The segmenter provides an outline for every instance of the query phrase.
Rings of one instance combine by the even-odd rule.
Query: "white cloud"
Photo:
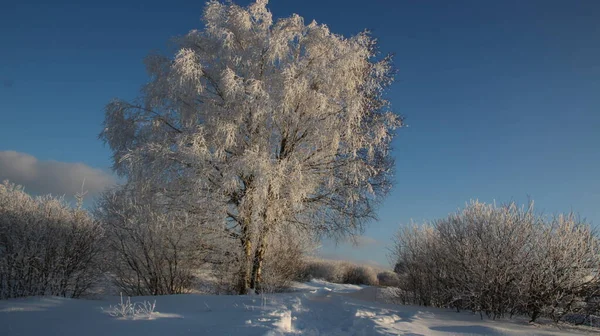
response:
[[[116,180],[114,176],[100,169],[90,167],[82,163],[71,163],[48,160],[39,160],[31,155],[14,151],[0,151],[0,181],[8,179],[13,183],[24,186],[26,191],[36,194],[45,194],[64,195],[68,197],[72,196],[81,190],[82,184],[85,180],[84,190],[87,190],[89,196],[96,194],[110,186],[116,184]]]

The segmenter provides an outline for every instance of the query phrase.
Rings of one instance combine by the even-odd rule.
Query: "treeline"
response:
[[[590,225],[573,214],[564,214],[548,217],[535,213],[532,202],[528,207],[520,207],[513,203],[503,206],[472,202],[464,210],[428,224],[402,228],[397,235],[393,255],[397,261],[395,270],[399,275],[399,299],[404,303],[469,310],[492,317],[527,315],[534,321],[541,316],[549,317],[557,321],[571,312],[586,316],[599,312],[600,304],[600,254],[598,237]]]

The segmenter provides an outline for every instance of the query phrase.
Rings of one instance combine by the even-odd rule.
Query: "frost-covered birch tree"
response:
[[[176,40],[177,50],[174,57],[148,56],[146,63],[151,79],[137,102],[114,101],[107,106],[102,137],[113,151],[114,169],[130,181],[148,180],[177,206],[192,212],[207,211],[222,216],[224,234],[240,242],[240,259],[238,292],[243,293],[260,287],[261,268],[270,232],[281,224],[292,225],[307,232],[331,235],[351,234],[361,230],[367,220],[374,217],[374,208],[390,187],[393,162],[389,154],[394,129],[401,126],[401,118],[391,112],[383,93],[394,77],[390,57],[378,57],[376,42],[367,32],[348,38],[332,33],[327,26],[313,22],[305,24],[303,18],[297,15],[275,21],[267,8],[267,0],[259,0],[247,7],[208,1],[203,14],[204,29],[192,31]]]

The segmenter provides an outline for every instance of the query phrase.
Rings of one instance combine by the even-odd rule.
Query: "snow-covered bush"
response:
[[[598,238],[591,227],[572,214],[561,215],[552,218],[544,223],[531,238],[533,250],[529,257],[528,267],[523,274],[519,286],[522,303],[534,321],[537,316],[544,315],[557,321],[567,313],[573,312],[590,314],[599,313],[597,300],[600,293],[600,246]]]
[[[344,278],[343,283],[359,285],[366,285],[375,286],[379,284],[378,280],[377,273],[373,268],[365,265],[351,265],[347,270]]]
[[[393,272],[389,271],[382,271],[384,272],[379,272],[377,275],[378,282],[380,286],[398,287],[399,283],[399,279],[397,274]]]
[[[305,266],[304,256],[309,253],[314,249],[314,237],[298,231],[291,226],[283,226],[281,230],[272,235],[269,242],[270,247],[266,252],[265,258],[260,277],[262,281],[257,290],[260,292],[276,292],[284,290],[290,287],[292,281],[299,277]]]
[[[335,283],[343,283],[347,273],[352,266],[349,262],[331,260],[313,259],[307,260],[303,271],[301,274],[301,280],[319,279]]]
[[[103,232],[100,226],[81,207],[71,208],[63,199],[50,196],[31,197],[20,187],[6,181],[0,185],[0,298],[7,298],[40,295],[53,295],[69,297],[78,297],[85,294],[95,285],[101,274],[102,240]]]
[[[160,195],[131,185],[127,185],[104,193],[97,204],[95,215],[100,221],[106,233],[107,254],[109,263],[108,267],[113,275],[114,282],[118,289],[127,295],[154,295],[175,294],[188,292],[193,287],[194,273],[205,261],[208,250],[207,237],[201,229],[203,226],[198,223],[201,219],[180,211],[167,211],[161,202]]]
[[[595,306],[592,299],[600,287],[600,258],[599,241],[589,225],[571,214],[550,218],[535,214],[532,203],[529,207],[518,207],[513,203],[499,207],[473,201],[463,210],[448,217],[423,226],[404,227],[398,232],[394,254],[397,260],[396,269],[398,273],[401,301],[408,303],[449,307],[473,310],[492,317],[519,314],[528,314],[533,322],[540,316],[549,316],[557,321],[566,313],[586,310],[585,314],[592,314]]]
[[[319,279],[335,283],[341,283],[363,285],[378,285],[377,271],[372,267],[365,265],[358,265],[345,261],[318,259],[307,259],[303,269],[298,280],[303,281],[314,279]]]

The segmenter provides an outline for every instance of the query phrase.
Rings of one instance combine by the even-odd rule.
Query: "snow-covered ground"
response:
[[[383,292],[378,288],[335,284],[319,281],[314,281],[304,284],[298,284],[292,293],[257,296],[212,296],[194,294],[153,297],[135,297],[132,301],[156,300],[156,311],[150,318],[120,319],[107,314],[106,309],[119,302],[119,298],[113,297],[97,300],[76,300],[52,297],[17,299],[0,301],[0,335],[63,335],[67,336],[84,335],[140,335],[144,336],[159,335],[447,335],[577,335],[594,334],[590,329],[533,325],[517,320],[491,321],[469,313],[458,313],[448,310],[396,305],[384,303]]]

